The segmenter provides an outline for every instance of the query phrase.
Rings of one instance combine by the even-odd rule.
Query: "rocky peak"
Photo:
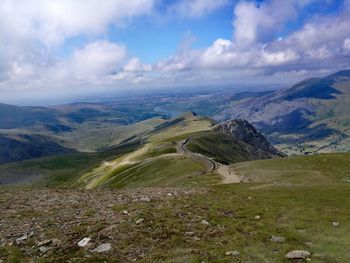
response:
[[[266,152],[268,152],[274,155],[281,155],[281,153],[271,145],[263,135],[263,134],[256,130],[254,126],[249,123],[248,121],[239,119],[234,119],[215,126],[212,130],[215,132],[228,135],[236,139],[258,148]]]

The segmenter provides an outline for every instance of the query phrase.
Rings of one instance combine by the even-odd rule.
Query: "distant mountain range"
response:
[[[263,132],[268,138],[272,142],[287,153],[311,153],[341,151],[346,151],[350,150],[350,70],[345,70],[323,78],[313,78],[302,81],[289,88],[280,90],[261,96],[244,98],[234,101],[223,109],[215,114],[214,119],[219,121],[238,118],[247,120]]]
[[[167,120],[154,121],[152,129],[150,122],[148,130],[138,128],[138,134],[132,134],[133,128],[141,126],[129,125],[129,137],[114,146],[108,147],[95,152],[75,152],[51,141],[46,141],[36,135],[18,136],[11,141],[0,141],[4,146],[4,150],[0,152],[0,162],[18,161],[20,159],[42,157],[35,154],[40,150],[42,155],[60,155],[13,163],[0,166],[0,184],[55,184],[83,188],[109,187],[118,188],[136,186],[171,186],[179,183],[190,184],[195,183],[205,175],[210,177],[217,168],[228,164],[245,161],[281,157],[280,153],[252,126],[247,121],[237,120],[217,125],[210,119],[188,112],[178,117]],[[61,155],[71,153],[65,156]]]
[[[23,107],[5,104],[0,104],[0,164],[4,163],[67,153],[101,151],[132,140],[142,134],[174,124],[167,122],[173,114],[178,111],[183,112],[189,109],[212,118],[218,124],[228,120],[239,119],[246,120],[263,133],[272,144],[280,150],[288,154],[303,154],[342,151],[350,151],[350,70],[345,70],[323,78],[314,78],[305,80],[289,88],[275,91],[234,93],[227,91],[199,94],[162,94],[145,97],[138,97],[122,98],[100,103],[76,103],[47,107]],[[181,118],[173,118],[172,121],[180,121]],[[228,161],[227,155],[223,160]]]

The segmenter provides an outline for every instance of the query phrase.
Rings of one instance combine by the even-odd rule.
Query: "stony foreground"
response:
[[[350,256],[348,250],[350,240],[346,234],[350,228],[349,219],[350,207],[349,196],[350,186],[331,186],[319,188],[268,187],[254,187],[250,184],[238,184],[207,188],[189,189],[153,189],[113,191],[104,189],[87,191],[80,190],[34,189],[30,190],[6,189],[0,190],[1,215],[0,220],[0,262],[240,262],[336,262],[345,262]]]

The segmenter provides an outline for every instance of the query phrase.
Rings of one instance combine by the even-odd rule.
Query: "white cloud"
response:
[[[303,77],[312,72],[324,72],[330,69],[335,70],[349,66],[350,44],[350,0],[340,13],[309,18],[307,23],[299,29],[286,35],[285,25],[297,18],[303,8],[317,0],[271,0],[262,2],[258,5],[251,1],[241,1],[234,6],[232,39],[217,38],[208,48],[192,49],[190,43],[194,36],[180,46],[174,55],[161,59],[152,65],[143,63],[138,57],[128,57],[127,47],[121,43],[115,43],[105,40],[109,26],[114,25],[124,26],[135,16],[154,13],[154,4],[162,0],[106,0],[102,2],[94,0],[0,0],[0,83],[1,87],[56,87],[78,85],[89,87],[96,85],[109,85],[150,83],[156,85],[181,85],[187,82],[191,83],[228,81],[250,75],[271,76],[282,79],[303,73]],[[230,0],[178,0],[165,11],[166,15],[174,15],[180,18],[198,18],[227,5]],[[85,46],[69,54],[64,58],[58,58],[56,52],[69,38],[83,35],[88,41]]]
[[[233,23],[234,27],[234,40],[237,46],[244,48],[248,48],[256,42],[265,41],[274,37],[285,23],[287,21],[296,17],[297,13],[297,2],[289,0],[282,1],[278,0],[274,0],[258,5],[253,2],[248,2],[242,1],[237,4],[234,10],[235,19]]]
[[[183,17],[199,17],[209,13],[215,10],[228,4],[230,2],[227,0],[214,0],[216,1],[210,0],[181,0],[181,1],[169,7],[169,12]]]
[[[107,75],[119,69],[123,63],[126,56],[127,51],[125,46],[113,43],[106,41],[96,41],[98,42],[89,43],[87,46],[80,50],[75,51],[71,58],[70,58],[68,62],[68,66],[76,77],[81,78],[99,77]]]
[[[235,6],[234,12],[235,16],[233,21],[234,31],[232,40],[219,38],[209,47],[203,50],[190,50],[184,51],[159,62],[157,69],[168,71],[181,72],[185,70],[194,72],[204,70],[220,71],[224,75],[223,71],[228,70],[232,73],[244,70],[254,74],[265,74],[282,76],[284,72],[294,72],[295,76],[299,72],[317,73],[332,70],[342,69],[350,66],[349,60],[343,53],[349,54],[350,44],[349,38],[350,34],[350,9],[345,8],[338,14],[311,18],[302,28],[281,38],[279,32],[287,22],[297,18],[298,11],[316,1],[312,0],[299,1],[293,0],[280,1],[276,0],[271,0],[258,5],[252,2],[242,1]]]
[[[279,65],[287,63],[293,61],[297,60],[299,57],[299,55],[294,51],[290,49],[286,49],[286,50],[274,52],[270,52],[262,51],[262,58],[264,61],[265,62],[264,65]]]
[[[148,72],[152,70],[152,65],[146,64],[142,64],[139,58],[133,57],[135,58],[130,59],[125,65],[124,64],[123,71],[128,72],[141,72],[143,71]]]
[[[47,46],[61,44],[66,38],[82,34],[99,34],[104,32],[109,24],[113,23],[118,24],[122,23],[125,19],[144,14],[150,13],[154,4],[154,0],[132,0],[128,1],[120,0],[104,0],[103,2],[95,0],[2,0],[0,7],[0,21],[3,26],[1,30],[8,28],[6,33],[8,35],[26,38],[34,37]]]
[[[350,38],[346,38],[344,41],[343,46],[343,48],[350,51]]]
[[[110,25],[124,26],[133,17],[145,14],[152,14],[155,0],[104,0],[103,2],[96,0],[0,0],[0,81],[5,82],[2,86],[30,86],[43,85],[47,82],[62,81],[73,78],[80,79],[95,79],[104,75],[120,69],[126,55],[126,47],[122,45],[111,43],[107,41],[96,41],[96,39],[103,38]],[[74,51],[64,60],[57,58],[56,52],[70,37],[85,36],[91,41],[82,49]]]

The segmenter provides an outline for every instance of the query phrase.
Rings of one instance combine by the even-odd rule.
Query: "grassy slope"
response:
[[[240,262],[251,263],[290,262],[283,258],[289,250],[306,249],[312,253],[312,262],[323,263],[348,262],[350,241],[348,233],[350,229],[349,215],[350,211],[350,184],[343,184],[302,187],[274,187],[257,189],[254,183],[209,187],[205,193],[199,193],[188,196],[181,195],[170,198],[154,199],[150,202],[128,202],[118,205],[118,196],[126,197],[127,193],[123,192],[95,191],[72,193],[61,191],[64,196],[58,207],[44,207],[49,210],[42,214],[40,205],[36,210],[22,213],[14,219],[6,215],[5,223],[10,223],[16,228],[16,222],[37,220],[44,228],[41,240],[48,238],[57,238],[63,241],[63,249],[55,249],[45,258],[41,258],[35,262],[63,262],[73,258],[78,262],[128,262],[136,258],[138,262]],[[87,236],[91,236],[95,243],[111,242],[114,250],[107,254],[92,254],[77,247],[76,242]],[[29,257],[20,252],[20,248],[11,246],[0,247],[0,257],[14,259],[7,262],[29,262]],[[11,210],[16,196],[20,196],[23,192],[4,199],[0,202]],[[286,237],[286,242],[279,244],[268,241],[271,235]],[[85,202],[63,203],[69,195],[80,197]],[[234,258],[224,255],[226,251],[238,250],[241,254]],[[210,222],[210,227],[199,223],[204,219]],[[30,240],[22,248],[27,246],[30,250],[34,242]],[[336,220],[341,226],[335,227],[331,224]],[[77,226],[76,215],[82,218]],[[145,220],[140,224],[134,223],[141,218]],[[59,207],[65,211],[64,218]],[[129,211],[128,215],[123,214],[123,210]],[[61,229],[61,224],[66,224],[65,228]],[[34,245],[33,253],[38,250]],[[254,219],[258,214],[262,218]],[[137,192],[130,192],[131,197]],[[92,257],[85,257],[88,253]],[[33,240],[38,239],[34,235]]]
[[[300,157],[294,157],[283,159],[274,159],[234,164],[233,168],[235,172],[241,175],[247,176],[255,182],[270,183],[287,183],[304,185],[325,184],[338,183],[350,181],[350,153],[340,153],[336,154],[325,154]]]
[[[184,187],[203,185],[207,185],[215,181],[215,177],[211,175],[206,175],[205,171],[205,167],[186,158],[182,156],[175,157],[169,157],[157,158],[152,161],[136,165],[121,173],[119,173],[110,180],[106,182],[106,185],[113,188],[130,188],[153,187],[157,187],[186,186]]]
[[[114,158],[134,150],[139,146],[139,142],[131,143],[112,148],[104,152],[88,153],[80,153],[61,156],[55,156],[36,159],[1,165],[0,168],[0,182],[17,181],[19,185],[23,184],[36,185],[62,186],[62,185],[80,176],[97,165],[102,161],[112,157]]]
[[[261,158],[265,155],[261,150],[258,155],[258,149],[253,149],[253,147],[242,142],[238,141],[227,135],[210,132],[200,132],[202,133],[193,134],[191,135],[189,145],[188,143],[188,148],[190,151],[200,153],[204,155],[212,158],[220,163],[227,164],[253,160]]]
[[[175,154],[177,142],[198,131],[209,130],[212,124],[208,119],[196,116],[190,113],[187,113],[180,117],[171,120],[158,126],[154,130],[143,137],[142,144],[138,150],[126,155],[112,159],[108,162],[103,162],[98,166],[79,177],[68,185],[73,187],[88,188],[106,187],[119,188],[140,187],[175,186],[194,185],[210,183],[216,183],[218,178],[212,174],[205,175],[205,167],[186,157]]]
[[[43,262],[61,262],[74,257],[82,262],[122,262],[136,258],[141,262],[285,262],[284,256],[288,251],[296,249],[306,249],[312,253],[312,262],[326,263],[347,262],[350,256],[348,249],[350,245],[350,238],[347,234],[350,230],[350,183],[350,154],[325,154],[320,155],[239,163],[233,165],[235,172],[251,177],[253,183],[246,184],[220,185],[206,187],[205,193],[197,193],[190,196],[180,195],[170,199],[155,199],[150,202],[131,202],[126,204],[112,206],[116,200],[105,203],[102,198],[94,213],[86,202],[77,203],[74,207],[67,209],[65,218],[57,219],[75,223],[77,210],[83,215],[89,215],[88,223],[77,226],[70,224],[72,228],[60,231],[60,221],[48,225],[46,237],[55,238],[75,243],[83,237],[91,236],[100,242],[112,242],[114,249],[109,255],[93,255],[90,259],[85,257],[87,252],[73,245],[65,244],[66,250],[56,250]],[[183,185],[188,186],[193,185],[177,171],[191,167],[197,172],[199,167],[185,159],[180,160],[174,156],[162,158],[162,151],[155,151],[151,161],[131,164],[116,173],[109,183],[117,187],[143,187],[152,185],[163,186]],[[9,254],[20,262],[25,262],[25,255],[11,247],[1,247],[0,256],[7,258]],[[149,147],[168,148],[174,138],[157,141],[150,138]],[[26,221],[38,217],[43,224],[50,219],[46,215],[35,211],[24,215]],[[128,155],[130,160],[144,160],[145,151],[140,150]],[[279,245],[269,241],[270,235],[285,236],[287,241]],[[205,185],[212,185],[214,177],[198,177],[194,178]],[[87,194],[94,200],[106,196],[106,192],[92,191]],[[238,250],[241,254],[235,258],[225,256],[226,251]],[[0,202],[11,209],[12,200],[0,198]],[[187,130],[182,134],[176,133],[177,139],[189,136],[191,130]],[[112,216],[105,220],[101,220],[100,210]],[[210,222],[210,227],[199,223],[204,219]],[[144,223],[136,225],[135,221],[143,217]],[[102,231],[108,229],[108,236],[103,236]],[[128,210],[130,215],[123,215],[122,210]],[[335,221],[340,223],[339,228],[332,225]],[[75,233],[75,239],[71,241],[71,232]],[[169,167],[175,163],[176,169]],[[134,173],[127,169],[136,169]],[[190,236],[185,232],[194,232]],[[255,219],[258,214],[261,218]]]

